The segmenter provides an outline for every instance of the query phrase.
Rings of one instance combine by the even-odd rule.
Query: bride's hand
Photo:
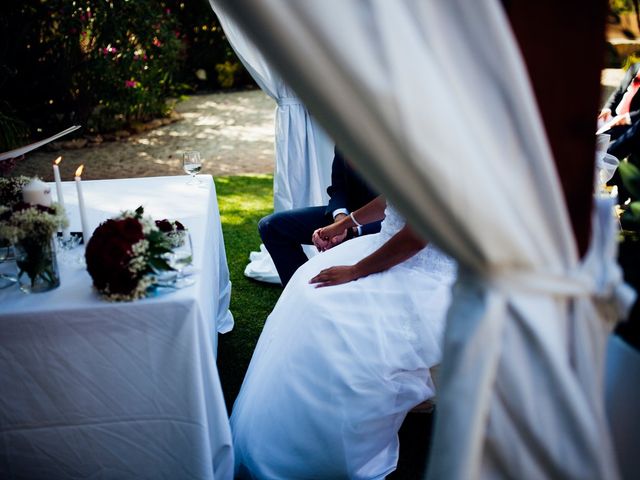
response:
[[[359,278],[354,265],[350,266],[335,266],[323,270],[309,281],[310,284],[316,284],[316,288],[337,285],[347,283],[356,279]]]

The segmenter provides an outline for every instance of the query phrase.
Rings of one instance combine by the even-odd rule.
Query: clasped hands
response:
[[[321,253],[343,242],[347,235],[347,228],[341,220],[347,216],[343,214],[338,214],[335,219],[334,223],[324,227],[315,230],[312,235],[312,242]]]
[[[315,230],[312,236],[313,243],[319,251],[323,252],[343,242],[347,235],[348,228],[341,220],[347,216],[343,214],[336,215],[334,223],[325,227]],[[317,287],[325,287],[350,282],[358,277],[354,266],[335,266],[323,270],[317,275],[312,278],[309,282]]]

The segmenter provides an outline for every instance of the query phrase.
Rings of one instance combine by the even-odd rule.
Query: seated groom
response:
[[[332,165],[331,184],[327,189],[330,199],[327,206],[306,207],[272,214],[260,220],[258,227],[262,241],[274,262],[283,286],[287,284],[294,273],[307,259],[301,244],[312,244],[312,236],[315,230],[325,226],[360,208],[377,196],[355,172],[336,148]],[[336,244],[350,237],[379,232],[381,222],[359,227],[337,240]]]

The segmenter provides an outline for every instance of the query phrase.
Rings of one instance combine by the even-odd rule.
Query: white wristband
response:
[[[360,227],[362,226],[355,218],[352,211],[349,215],[352,221],[354,222],[355,226]]]

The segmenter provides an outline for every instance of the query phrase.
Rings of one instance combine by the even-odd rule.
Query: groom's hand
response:
[[[347,230],[343,230],[336,225],[339,221],[347,216],[347,215],[340,213],[334,219],[334,223],[326,227],[318,229],[313,233],[312,238],[313,243],[320,252],[325,251],[343,242],[347,235]]]
[[[324,251],[329,248],[330,242],[328,238],[321,236],[321,229],[318,229],[313,232],[312,239],[313,243],[320,252]]]

